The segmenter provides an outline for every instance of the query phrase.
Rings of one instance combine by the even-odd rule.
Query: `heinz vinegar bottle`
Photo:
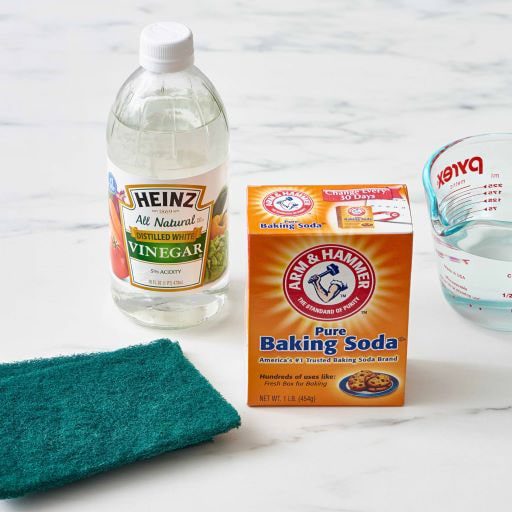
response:
[[[226,297],[228,253],[227,210],[227,167],[229,132],[224,106],[212,83],[194,64],[193,36],[186,26],[176,23],[157,23],[147,26],[142,32],[140,42],[140,66],[123,84],[112,107],[107,128],[110,224],[110,249],[113,298],[120,309],[139,323],[160,328],[179,328],[199,324],[219,311]]]

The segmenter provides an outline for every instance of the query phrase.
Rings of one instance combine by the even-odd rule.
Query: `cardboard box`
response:
[[[334,185],[330,186],[257,186],[248,188],[248,233],[249,255],[248,305],[248,404],[255,406],[343,405],[394,406],[403,404],[406,378],[409,299],[412,250],[412,225],[407,190],[404,185]]]

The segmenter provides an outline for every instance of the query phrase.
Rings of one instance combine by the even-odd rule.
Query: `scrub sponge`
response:
[[[0,365],[0,498],[10,498],[55,487],[141,459],[149,458],[165,452],[210,440],[215,436],[240,425],[239,415],[184,356],[178,344],[162,338],[147,345],[135,346],[112,352],[45,359]]]

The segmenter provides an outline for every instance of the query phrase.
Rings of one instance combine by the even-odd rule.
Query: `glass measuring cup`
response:
[[[473,136],[458,140],[443,147],[432,155],[423,168],[423,181],[428,203],[440,278],[443,293],[454,309],[467,318],[484,326],[497,330],[512,331],[512,133],[498,133]]]

